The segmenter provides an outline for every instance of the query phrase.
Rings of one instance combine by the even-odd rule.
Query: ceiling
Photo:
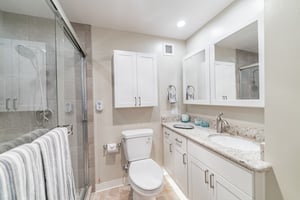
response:
[[[59,0],[66,14],[70,21],[87,24],[90,24],[94,26],[118,30],[141,33],[184,40],[191,36],[191,35],[215,16],[231,3],[235,0]],[[180,20],[186,20],[186,26],[182,28],[177,28],[176,23]]]

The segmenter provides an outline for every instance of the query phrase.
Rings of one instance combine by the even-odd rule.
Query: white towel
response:
[[[75,200],[75,188],[73,172],[71,163],[71,159],[68,140],[67,136],[68,132],[66,128],[56,128],[34,141],[35,144],[38,144],[41,150],[43,163],[44,163],[44,168],[46,181],[47,199],[52,200]]]
[[[45,183],[43,168],[43,164],[41,158],[41,153],[39,147],[35,144],[26,144],[11,150],[13,152],[17,152],[15,153],[19,154],[23,161],[25,167],[26,175],[26,185],[27,199],[31,200],[42,200],[46,199],[45,192]]]
[[[27,199],[26,173],[25,166],[21,157],[21,156],[16,153],[16,152],[9,151],[0,155],[1,171],[7,174],[6,184],[8,185],[6,192],[10,197],[7,199],[15,199],[19,200]],[[2,182],[6,181],[3,178]],[[2,200],[6,200],[5,198]]]

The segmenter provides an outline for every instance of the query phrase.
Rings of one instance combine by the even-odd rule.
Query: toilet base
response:
[[[151,197],[143,196],[139,194],[133,190],[133,200],[156,200],[156,197]]]

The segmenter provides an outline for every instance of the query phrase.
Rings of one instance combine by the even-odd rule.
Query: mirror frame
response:
[[[224,35],[220,38],[210,45],[210,77],[211,83],[210,81],[211,91],[211,105],[233,106],[248,107],[264,107],[264,95],[265,83],[264,79],[265,75],[264,70],[264,39],[263,24],[262,20],[258,20],[257,18],[252,20],[251,20],[241,26],[238,27]],[[258,29],[258,48],[259,62],[258,60],[259,68],[259,99],[248,100],[246,99],[222,100],[220,100],[216,99],[215,73],[215,45],[222,40],[237,32],[251,24],[256,22],[257,23]]]
[[[203,48],[200,49],[184,57],[182,61],[182,71],[183,77],[182,75],[183,90],[182,88],[183,94],[183,103],[186,104],[193,104],[198,105],[196,104],[203,105],[211,105],[211,91],[210,82],[211,84],[210,77],[210,50],[208,45],[207,47]],[[185,67],[186,69],[185,60],[201,52],[204,51],[205,51],[205,61],[207,69],[206,74],[207,78],[208,77],[206,82],[207,88],[207,93],[206,91],[207,99],[200,99],[186,100],[185,95],[186,97],[186,74]]]

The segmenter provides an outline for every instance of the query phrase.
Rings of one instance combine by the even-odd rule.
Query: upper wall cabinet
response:
[[[184,103],[189,104],[208,104],[210,103],[209,70],[209,48],[205,48],[184,58],[183,61],[183,87]]]
[[[16,40],[0,38],[0,112],[23,111],[38,111],[47,109],[46,88],[46,56],[43,50],[45,50],[45,43],[30,41]]]
[[[263,107],[263,65],[260,58],[262,57],[261,50],[259,47],[258,23],[255,21],[239,29],[224,37],[211,47],[211,95],[212,99],[211,100],[212,104],[217,105],[245,106],[252,107]]]
[[[114,50],[114,90],[115,108],[142,107],[146,107],[157,106],[158,102],[157,90],[157,71],[156,56],[151,54],[137,53],[136,52],[122,51]]]
[[[183,59],[183,77],[184,103],[189,104],[201,104],[237,106],[250,107],[264,107],[264,75],[263,52],[263,35],[261,26],[256,19],[241,27],[239,27],[227,34],[222,36],[219,40],[210,42],[209,48],[202,49],[198,52]]]

